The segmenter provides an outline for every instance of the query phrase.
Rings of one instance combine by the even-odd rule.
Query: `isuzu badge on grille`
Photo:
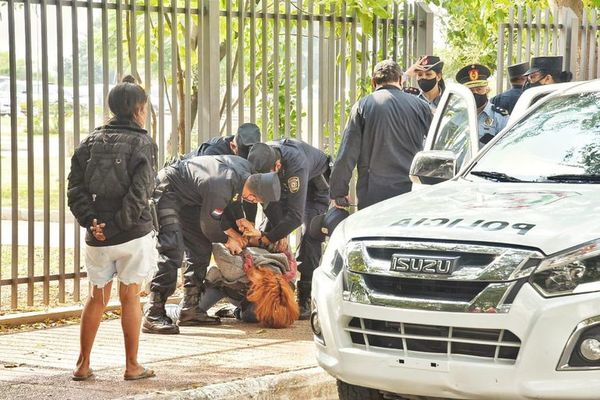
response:
[[[432,257],[415,255],[395,254],[392,257],[390,270],[396,272],[430,274],[451,274],[459,257],[450,257],[438,256]]]

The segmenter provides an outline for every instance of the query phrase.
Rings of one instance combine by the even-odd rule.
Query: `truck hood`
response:
[[[387,200],[353,214],[342,225],[346,239],[364,237],[389,237],[425,240],[444,240],[516,245],[538,249],[548,255],[596,239],[600,238],[600,185],[586,184],[502,183],[482,181],[474,182],[461,179],[425,188]]]

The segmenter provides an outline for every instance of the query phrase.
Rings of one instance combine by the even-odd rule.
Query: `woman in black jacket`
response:
[[[141,366],[137,361],[141,315],[139,296],[140,287],[147,278],[151,278],[156,268],[156,244],[149,204],[155,183],[157,146],[143,128],[147,113],[147,94],[132,76],[126,76],[123,81],[111,90],[108,97],[108,104],[113,116],[107,124],[96,129],[82,141],[72,157],[70,173],[68,179],[68,204],[79,224],[87,229],[85,255],[85,262],[91,287],[90,294],[83,311],[81,320],[80,353],[73,376],[73,380],[85,380],[93,375],[90,365],[90,354],[103,312],[110,296],[113,278],[117,277],[119,281],[119,294],[122,310],[122,326],[125,340],[126,366],[124,376],[126,380],[141,379],[154,376],[154,372]]]

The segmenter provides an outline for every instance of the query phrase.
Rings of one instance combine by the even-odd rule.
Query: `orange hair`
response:
[[[299,308],[295,298],[294,293],[290,285],[281,274],[277,274],[271,269],[267,267],[250,267],[246,272],[251,285],[246,297],[249,301],[255,303],[255,314],[258,320],[265,326],[271,328],[285,328],[290,326],[299,318]]]

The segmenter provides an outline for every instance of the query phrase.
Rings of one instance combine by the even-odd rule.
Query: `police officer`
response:
[[[486,66],[479,64],[472,64],[460,69],[456,75],[456,81],[464,85],[470,89],[474,97],[478,115],[478,133],[481,147],[487,143],[498,133],[505,127],[508,120],[508,111],[492,104],[488,99],[488,94],[490,90],[487,79],[490,75],[490,70]]]
[[[253,146],[249,153],[248,160],[257,172],[277,171],[281,184],[282,192],[280,201],[266,206],[265,213],[269,222],[265,232],[260,239],[265,246],[276,242],[278,251],[288,250],[287,236],[304,223],[305,231],[309,228],[312,218],[327,211],[329,202],[327,180],[329,161],[328,156],[320,150],[304,142],[294,139],[282,139],[263,144],[259,143]],[[304,233],[301,241],[297,259],[300,263],[298,269],[301,275],[298,285],[298,300],[300,308],[300,319],[309,319],[311,308],[310,300],[312,275],[320,260],[322,239],[316,239]]]
[[[427,104],[416,97],[403,92],[401,84],[402,71],[398,64],[390,60],[379,62],[375,67],[372,79],[373,93],[361,99],[353,106],[331,174],[330,183],[330,196],[335,206],[342,207],[348,204],[349,184],[355,167],[358,166],[358,179],[356,187],[358,200],[358,208],[361,209],[381,201],[409,191],[412,186],[408,176],[410,165],[415,154],[423,148],[423,143],[432,119],[432,113]]]
[[[159,171],[157,187],[154,194],[159,222],[158,245],[159,256],[158,269],[151,283],[150,306],[146,312],[143,327],[143,332],[170,334],[179,333],[179,329],[165,313],[165,303],[176,287],[177,271],[183,260],[184,250],[186,254],[186,269],[184,273],[184,292],[178,324],[182,326],[217,323],[218,319],[207,315],[198,305],[205,275],[211,257],[212,243],[223,243],[234,254],[239,253],[248,241],[239,233],[254,228],[243,218],[242,199],[251,202],[266,202],[279,200],[280,194],[280,184],[275,174],[251,174],[251,165],[245,160],[236,156],[213,156],[209,157],[196,157],[171,164]]]
[[[531,58],[531,67],[524,73],[527,77],[527,82],[525,85],[525,90],[532,87],[557,83],[568,82],[572,80],[573,74],[570,72],[562,70],[563,60],[563,56],[541,56]]]
[[[443,69],[444,63],[439,57],[431,55],[425,55],[419,59],[419,61],[411,66],[404,75],[405,79],[416,77],[419,89],[417,92],[419,98],[427,103],[434,112],[437,107],[445,88],[445,84],[443,78]],[[406,92],[415,93],[409,89]]]
[[[529,62],[525,62],[511,65],[507,68],[512,88],[491,98],[491,103],[506,110],[510,114],[523,91],[523,87],[528,78],[524,75],[529,68]]]
[[[249,150],[253,144],[260,142],[261,133],[259,127],[252,123],[243,123],[238,129],[236,135],[224,136],[212,138],[208,141],[202,144],[195,150],[181,157],[184,159],[204,155],[237,155],[244,158],[247,158]]]

